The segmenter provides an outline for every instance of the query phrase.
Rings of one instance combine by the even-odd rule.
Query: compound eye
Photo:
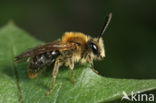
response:
[[[97,46],[94,42],[90,42],[90,47],[92,50],[94,54],[99,55],[98,47]]]

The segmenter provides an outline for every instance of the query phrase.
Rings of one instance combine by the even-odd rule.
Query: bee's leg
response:
[[[52,80],[50,89],[47,93],[46,91],[46,95],[49,95],[53,90],[55,82],[56,77],[59,70],[59,68],[62,64],[62,63],[60,60],[56,60],[53,71]]]
[[[93,65],[91,65],[91,67],[92,71],[96,73],[96,74],[100,73],[96,70],[95,70]]]
[[[93,58],[92,60],[91,56],[89,56],[89,60],[88,60],[91,65],[91,67],[89,68],[93,69],[91,70],[97,74],[100,73],[98,71],[94,69],[93,62]]]
[[[75,83],[76,82],[74,78],[73,71],[74,67],[74,63],[71,57],[70,60],[70,65],[69,66],[71,74],[72,82]]]

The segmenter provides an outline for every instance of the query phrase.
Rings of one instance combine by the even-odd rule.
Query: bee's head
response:
[[[97,39],[99,38],[94,38],[92,39],[88,42],[88,47],[92,54],[93,55],[95,55],[93,56],[100,59],[105,57],[104,45],[103,40],[102,38]]]
[[[105,57],[105,53],[103,40],[102,37],[107,27],[110,22],[112,16],[111,12],[106,18],[104,26],[102,29],[102,31],[99,37],[97,38],[90,39],[88,43],[88,47],[90,51],[91,51],[95,58],[100,58],[98,59],[103,58]]]

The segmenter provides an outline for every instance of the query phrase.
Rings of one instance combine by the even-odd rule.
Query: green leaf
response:
[[[28,78],[27,72],[27,68],[28,64],[24,63],[18,64],[14,62],[14,57],[26,50],[30,48],[34,47],[43,43],[43,42],[35,39],[29,35],[24,31],[20,29],[13,24],[9,24],[4,27],[0,29],[0,82],[1,80],[0,87],[0,103],[19,103],[17,102],[26,103],[82,103],[93,103],[110,101],[118,99],[123,96],[122,92],[124,91],[129,94],[133,91],[135,92],[140,91],[142,92],[151,90],[156,89],[156,80],[145,80],[123,79],[119,79],[103,77],[95,73],[90,69],[90,65],[88,64],[83,65],[77,64],[74,70],[74,76],[77,84],[73,84],[71,81],[69,68],[62,67],[59,72],[56,81],[55,88],[52,94],[48,96],[45,96],[45,92],[49,91],[51,81],[51,77],[52,67],[46,70],[46,72],[41,73],[38,77],[32,80]]]

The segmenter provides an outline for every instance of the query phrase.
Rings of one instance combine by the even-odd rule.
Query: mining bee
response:
[[[98,37],[94,38],[92,38],[92,37],[80,32],[65,32],[65,33],[62,38],[62,39],[52,42],[42,45],[27,51],[16,57],[16,61],[21,61],[23,60],[29,62],[28,74],[30,78],[35,78],[43,69],[45,67],[54,63],[54,67],[52,75],[52,80],[50,89],[47,93],[46,91],[46,95],[49,95],[53,90],[55,82],[56,77],[60,66],[64,65],[69,67],[71,72],[71,78],[73,83],[75,83],[73,72],[74,66],[74,64],[78,62],[83,64],[87,62],[88,62],[92,65],[91,69],[95,72],[98,73],[93,67],[93,60],[105,58],[105,53],[103,40],[102,36],[104,33],[107,27],[110,22],[112,16],[111,12],[105,19],[105,23],[101,33]]]

